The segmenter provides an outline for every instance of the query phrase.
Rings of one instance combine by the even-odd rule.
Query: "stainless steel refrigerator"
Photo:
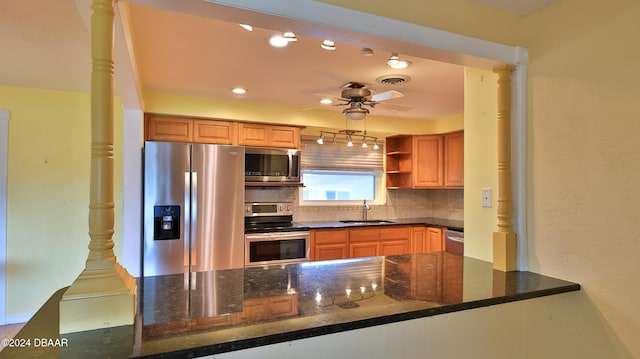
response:
[[[147,141],[144,148],[144,220],[142,271],[145,283],[145,302],[148,298],[153,308],[169,294],[153,293],[152,287],[156,281],[172,279],[183,282],[172,296],[189,303],[183,316],[198,317],[215,315],[242,310],[242,272],[234,269],[244,268],[244,147],[220,145],[159,142]],[[177,275],[166,277],[154,277],[162,275]]]

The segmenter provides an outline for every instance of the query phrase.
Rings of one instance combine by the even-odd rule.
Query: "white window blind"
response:
[[[347,147],[344,142],[334,143],[327,141],[322,145],[318,144],[315,140],[302,140],[301,159],[301,168],[311,170],[341,170],[383,172],[383,161],[384,149],[382,144],[378,150],[373,150],[371,142],[367,148],[362,148],[360,143],[356,141],[353,147]]]

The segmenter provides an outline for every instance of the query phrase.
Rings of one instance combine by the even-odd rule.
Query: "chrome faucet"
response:
[[[367,220],[367,213],[370,209],[369,203],[368,205],[366,198],[363,203],[363,208],[362,219],[365,223]]]

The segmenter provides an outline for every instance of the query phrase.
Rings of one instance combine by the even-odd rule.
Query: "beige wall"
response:
[[[15,87],[0,86],[0,95],[2,107],[10,111],[8,155],[7,232],[7,260],[6,313],[8,322],[23,321],[36,311],[54,291],[71,284],[84,267],[88,252],[88,224],[90,141],[90,106],[88,94]],[[116,179],[121,178],[121,137],[115,148],[116,160],[115,173]],[[116,180],[116,218],[121,218],[121,182]],[[116,252],[120,246],[120,221],[116,220]],[[121,111],[117,111],[116,133],[121,133]]]
[[[633,0],[600,1],[594,0],[564,0],[555,6],[524,19],[523,25],[524,45],[530,49],[528,99],[528,192],[529,264],[531,270],[581,283],[589,299],[601,314],[602,324],[611,327],[610,336],[620,338],[620,351],[628,350],[636,357],[640,357],[640,306],[639,264],[640,252],[638,209],[640,201],[640,143],[637,138],[640,133],[640,73],[639,69],[640,49],[636,45],[640,36],[640,2]]]

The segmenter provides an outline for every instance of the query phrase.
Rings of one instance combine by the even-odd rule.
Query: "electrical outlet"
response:
[[[487,208],[493,207],[492,206],[492,192],[491,188],[482,188],[482,207]]]

